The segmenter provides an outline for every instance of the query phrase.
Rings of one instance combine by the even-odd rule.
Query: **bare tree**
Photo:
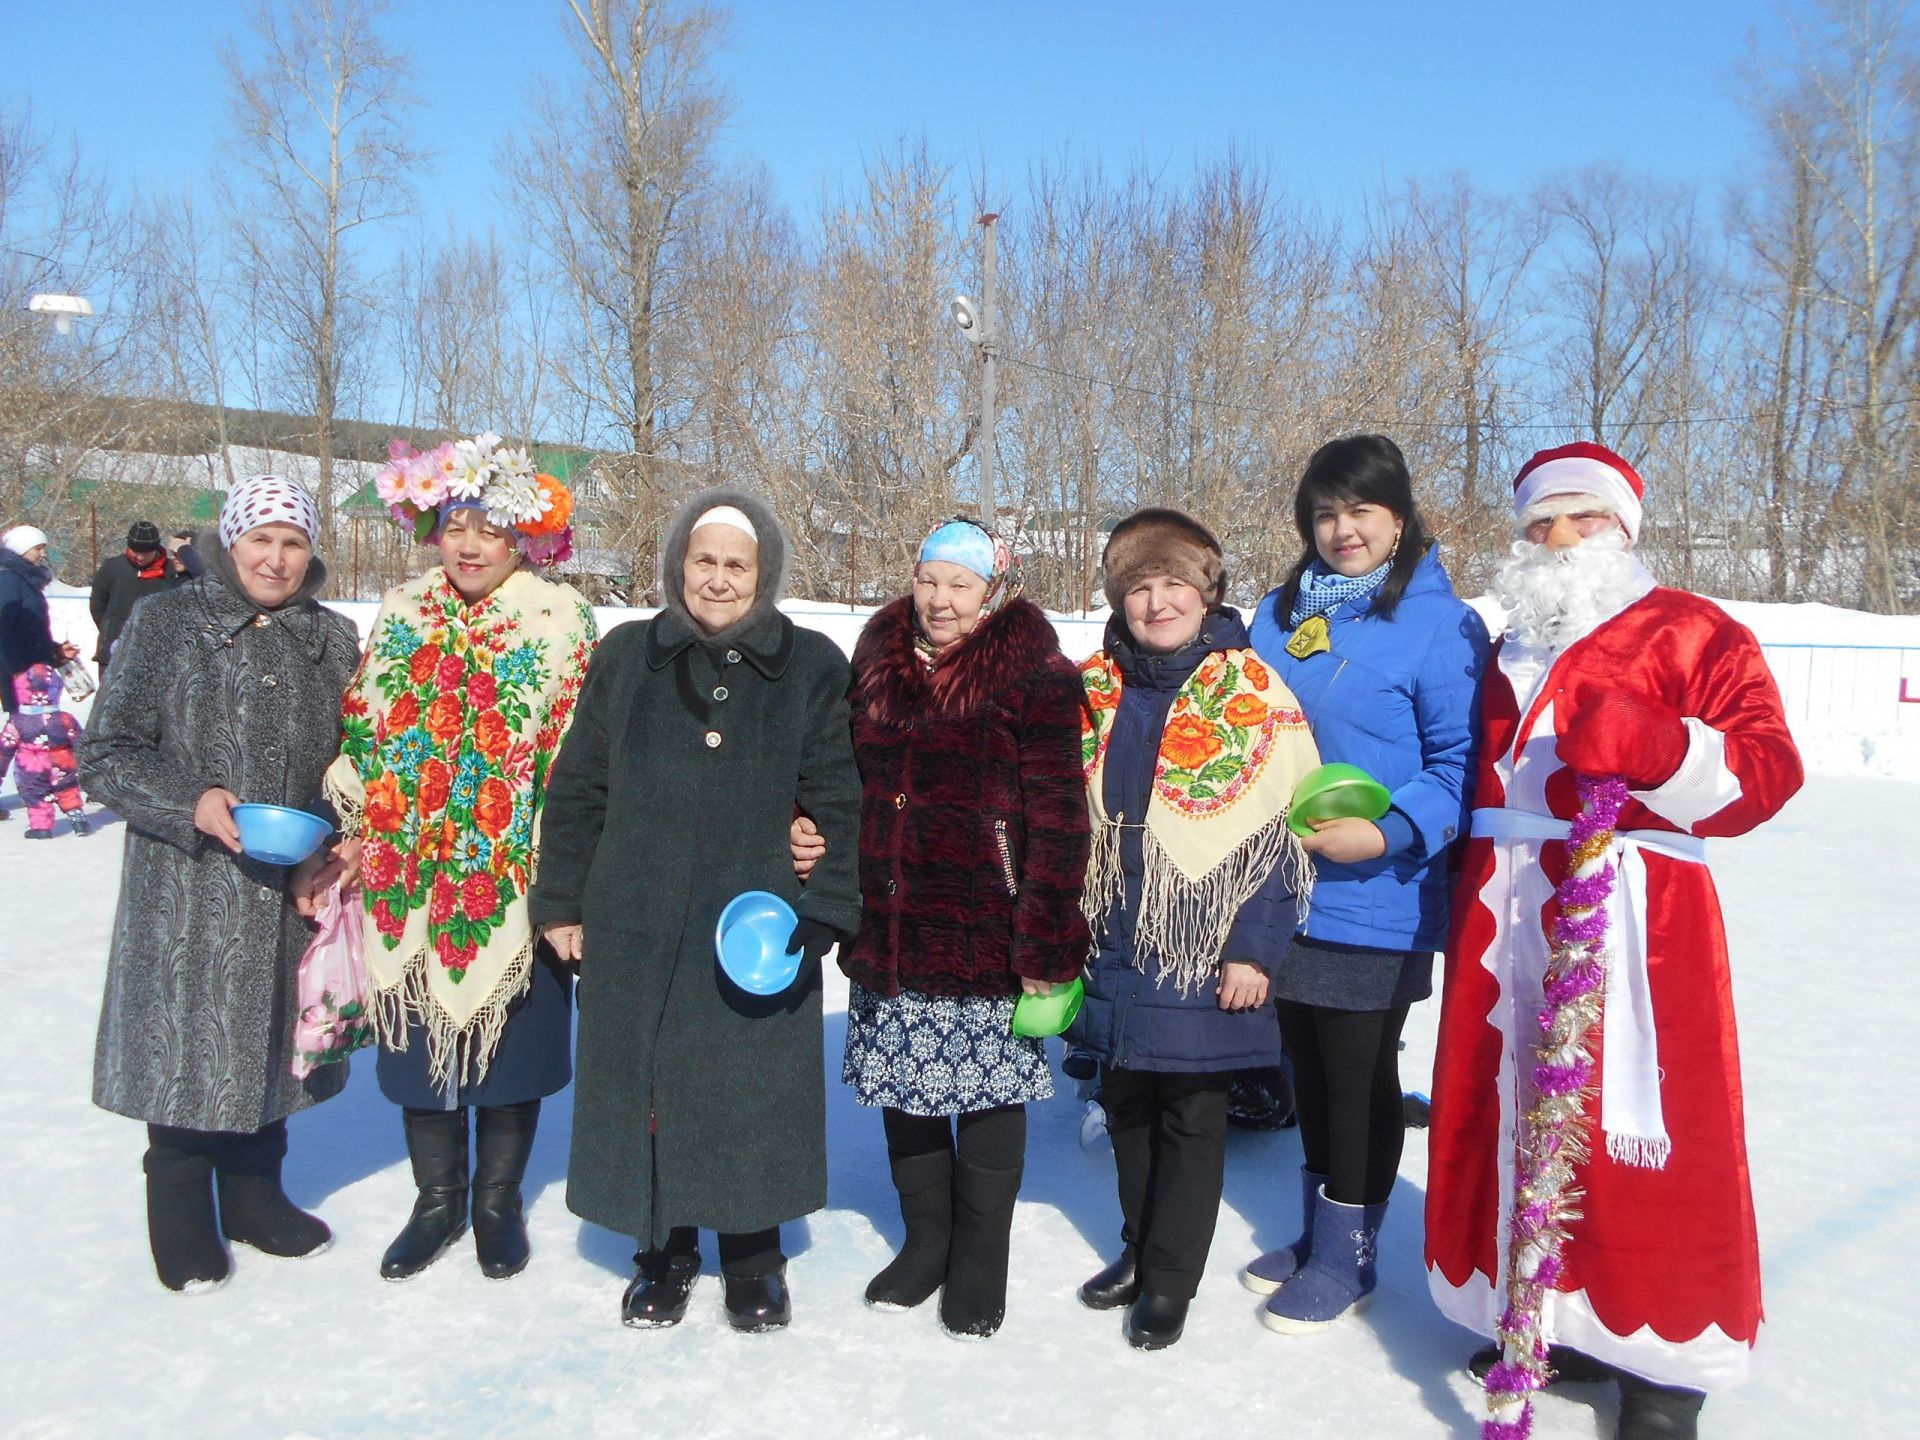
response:
[[[1920,67],[1908,7],[1879,0],[1822,0],[1813,32],[1802,36],[1804,58],[1795,89],[1775,101],[1774,130],[1790,146],[1813,190],[1814,202],[1832,218],[1811,279],[1821,305],[1831,316],[1839,352],[1835,391],[1847,433],[1848,497],[1856,508],[1865,561],[1858,600],[1872,607],[1893,610],[1920,586],[1914,566],[1916,489],[1910,468],[1900,463],[1911,448],[1912,415],[1906,411],[1920,311],[1920,113]]]
[[[542,87],[533,97],[534,121],[525,140],[507,146],[502,157],[510,195],[523,223],[554,267],[571,307],[570,344],[556,355],[556,377],[579,398],[597,435],[613,438],[626,456],[604,469],[615,491],[606,512],[618,529],[608,539],[628,556],[636,583],[651,577],[661,523],[661,460],[677,421],[678,377],[663,369],[662,334],[676,325],[689,300],[679,252],[713,172],[711,150],[728,107],[707,66],[725,31],[721,13],[689,0],[567,0],[568,34],[580,64],[579,83]]]
[[[150,223],[147,253],[158,275],[156,350],[166,368],[170,391],[184,401],[206,404],[213,425],[214,467],[207,479],[229,487],[234,479],[229,418],[229,327],[223,318],[229,307],[219,249],[190,193],[158,203]]]
[[[408,138],[406,115],[416,105],[407,58],[387,48],[375,29],[385,7],[380,0],[307,0],[281,7],[257,0],[249,14],[261,55],[253,64],[229,43],[220,52],[229,87],[226,150],[234,164],[224,197],[232,216],[242,268],[273,338],[274,379],[292,407],[313,417],[312,441],[318,460],[322,548],[331,547],[334,530],[336,426],[344,406],[362,399],[370,304],[360,244],[369,228],[407,213],[412,180],[423,160]]]
[[[73,484],[94,458],[124,444],[140,425],[143,408],[136,402],[108,403],[115,394],[139,389],[140,341],[151,321],[151,277],[141,264],[141,234],[131,206],[117,202],[104,178],[84,165],[76,146],[59,146],[23,108],[0,110],[0,294],[7,298],[0,306],[0,523],[32,518],[49,532],[64,560],[90,556],[93,538],[72,495]],[[36,292],[88,298],[95,313],[63,335],[44,317],[23,308]]]

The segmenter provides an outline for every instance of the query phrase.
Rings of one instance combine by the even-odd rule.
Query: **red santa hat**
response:
[[[1618,516],[1629,538],[1637,540],[1643,513],[1644,483],[1632,467],[1619,455],[1598,444],[1584,441],[1536,452],[1516,475],[1514,505],[1516,515],[1523,515],[1530,507],[1555,497],[1571,495],[1592,495],[1605,502]]]

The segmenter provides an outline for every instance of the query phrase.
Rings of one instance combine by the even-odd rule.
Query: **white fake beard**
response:
[[[1556,551],[1524,539],[1516,540],[1493,578],[1492,593],[1505,609],[1505,631],[1526,645],[1558,653],[1636,598],[1644,583],[1642,568],[1628,549],[1625,533],[1615,529],[1588,538],[1568,549]]]

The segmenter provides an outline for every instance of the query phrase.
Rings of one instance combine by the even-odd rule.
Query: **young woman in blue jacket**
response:
[[[1486,625],[1455,593],[1422,522],[1402,451],[1384,435],[1356,435],[1324,444],[1309,460],[1294,499],[1294,518],[1304,551],[1282,585],[1259,601],[1250,629],[1253,646],[1300,700],[1324,761],[1356,764],[1390,790],[1392,806],[1381,819],[1324,821],[1305,842],[1315,861],[1313,902],[1273,983],[1285,1048],[1292,1063],[1303,1152],[1303,1230],[1294,1244],[1259,1257],[1242,1272],[1247,1287],[1269,1296],[1262,1320],[1282,1334],[1320,1330],[1363,1302],[1374,1288],[1374,1246],[1399,1165],[1404,1130],[1397,1056],[1409,1005],[1430,995],[1432,960],[1448,929],[1448,850],[1462,833],[1477,725],[1476,693],[1489,651]]]

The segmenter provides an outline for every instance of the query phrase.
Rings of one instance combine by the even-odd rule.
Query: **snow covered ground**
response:
[[[1382,1291],[1370,1311],[1321,1336],[1285,1339],[1262,1330],[1235,1268],[1294,1234],[1298,1137],[1235,1135],[1214,1254],[1184,1342],[1153,1356],[1126,1347],[1117,1317],[1082,1310],[1072,1291],[1118,1244],[1110,1151],[1077,1146],[1078,1107],[1068,1091],[1033,1110],[1028,1175],[1016,1224],[1009,1320],[997,1339],[969,1345],[943,1336],[930,1306],[905,1315],[868,1312],[860,1293],[900,1232],[876,1116],[855,1106],[837,1080],[845,985],[829,989],[830,1208],[787,1230],[797,1319],[786,1333],[748,1337],[725,1328],[716,1279],[702,1279],[690,1320],[673,1332],[630,1332],[617,1322],[633,1242],[574,1219],[563,1204],[570,1097],[549,1101],[528,1184],[535,1260],[510,1283],[484,1282],[465,1245],[411,1284],[383,1284],[375,1267],[412,1198],[398,1119],[362,1063],[343,1097],[293,1120],[288,1190],[336,1229],[332,1251],[298,1263],[240,1250],[232,1283],[210,1297],[174,1298],[153,1280],[144,1237],[140,1127],[88,1104],[93,1034],[120,862],[121,826],[29,844],[19,813],[0,829],[0,976],[14,1038],[0,1049],[1,1352],[0,1431],[13,1436],[1094,1436],[1432,1436],[1473,1434],[1478,1396],[1458,1368],[1475,1341],[1440,1318],[1428,1300],[1418,1255],[1426,1160],[1423,1132],[1412,1132],[1381,1250]],[[1763,1378],[1708,1405],[1706,1434],[1728,1437],[1802,1436],[1835,1424],[1856,1435],[1907,1435],[1920,1418],[1911,1340],[1920,1321],[1920,1127],[1913,1124],[1920,946],[1899,899],[1920,872],[1920,782],[1821,778],[1762,833],[1714,849],[1736,960],[1752,1164],[1766,1265],[1771,1357]],[[1583,1438],[1612,1433],[1612,1394],[1592,1388],[1542,1400],[1536,1435]],[[1408,1088],[1425,1087],[1437,1007],[1416,1007],[1404,1069]]]

